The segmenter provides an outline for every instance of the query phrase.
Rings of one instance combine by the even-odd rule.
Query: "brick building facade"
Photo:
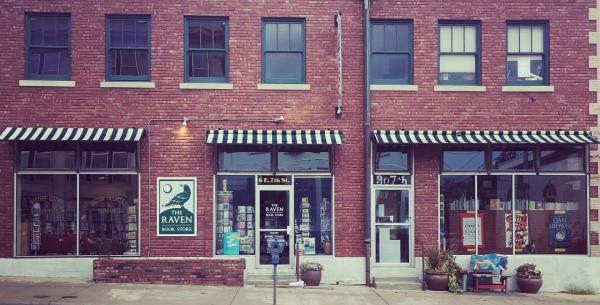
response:
[[[595,1],[567,2],[530,1],[491,4],[481,1],[448,4],[442,1],[403,2],[371,0],[369,31],[372,69],[382,69],[370,82],[370,128],[387,136],[369,135],[371,160],[365,163],[365,3],[358,1],[262,1],[249,3],[245,1],[166,1],[151,3],[143,1],[89,3],[14,1],[4,2],[0,35],[5,51],[0,55],[2,114],[1,127],[76,128],[144,128],[144,135],[137,140],[123,137],[105,141],[56,133],[33,142],[35,130],[4,131],[5,139],[0,144],[0,205],[5,212],[0,214],[1,274],[37,275],[59,272],[65,275],[91,276],[91,261],[105,245],[86,244],[83,224],[91,226],[95,216],[98,224],[126,236],[124,227],[106,207],[117,209],[108,199],[84,198],[86,184],[96,194],[106,180],[122,181],[114,176],[129,175],[133,199],[123,195],[136,209],[134,245],[121,253],[167,266],[181,258],[198,258],[185,266],[211,266],[218,259],[228,271],[244,257],[245,276],[269,272],[260,266],[261,243],[257,239],[244,255],[228,256],[223,235],[232,227],[266,226],[247,207],[261,209],[261,192],[286,191],[288,234],[308,243],[300,260],[315,260],[325,264],[324,282],[351,281],[364,284],[367,267],[371,277],[420,276],[421,244],[457,245],[461,263],[471,254],[492,251],[511,255],[511,268],[529,259],[546,268],[549,279],[563,272],[551,263],[557,259],[573,264],[589,264],[597,252],[597,167],[594,143],[584,136],[582,142],[545,138],[539,141],[474,141],[475,145],[421,140],[418,133],[398,142],[389,137],[395,131],[499,130],[594,131],[598,124],[595,112],[594,71],[587,59],[596,52],[589,42],[595,24],[585,18]],[[519,180],[534,187],[542,182],[526,180],[529,174],[544,180],[543,165],[569,167],[552,171],[557,188],[567,187],[578,212],[550,213],[544,205],[529,216],[530,241],[520,246],[488,246],[490,238],[506,243],[504,215],[518,216]],[[59,174],[74,176],[72,194],[76,216],[69,215],[69,208],[60,208],[62,224],[40,224],[41,244],[34,246],[34,209],[49,210],[58,203],[44,203],[34,189],[26,201],[23,191],[41,179],[59,169],[36,167],[36,157],[23,154],[47,151],[53,145],[67,145],[50,151],[74,150],[73,168]],[[196,236],[158,236],[158,177],[196,177]],[[36,50],[34,20],[51,17],[68,19],[68,78],[46,80],[39,62],[40,75],[33,73]],[[509,27],[530,28],[532,49],[538,28],[543,30],[541,51],[531,55],[517,54],[514,67],[507,63]],[[457,200],[473,197],[478,206],[458,215],[448,209],[452,190],[445,193],[445,176],[459,176],[474,180]],[[497,146],[522,149],[532,167],[495,172],[492,157]],[[339,132],[339,140],[322,133],[323,144],[317,145],[304,133],[293,133],[298,142],[279,141],[275,132],[272,142],[250,138],[244,131],[273,130],[327,132]],[[226,54],[222,78],[188,72],[196,58],[189,54]],[[130,78],[112,49],[126,49],[127,19],[133,17],[134,50],[143,50],[133,56],[139,77]],[[481,152],[483,167],[445,171],[443,154],[466,151]],[[100,150],[111,159],[118,152],[133,152],[134,165],[120,170],[106,166],[101,170],[84,162]],[[570,243],[550,247],[546,230],[550,219],[570,216]],[[521,69],[526,62],[541,61],[542,77],[531,83],[507,84],[507,69]],[[73,249],[63,253],[44,248],[44,233],[62,231],[74,232]],[[300,54],[299,70],[287,75],[284,68],[265,70],[269,54]],[[191,51],[194,23],[213,26],[211,47]],[[483,237],[474,236],[474,246],[454,223],[475,220],[481,208]],[[398,80],[371,56],[396,52],[409,60],[391,59],[388,64],[408,71]],[[442,31],[462,30],[462,36],[448,36],[464,44],[461,56],[441,48]],[[405,176],[409,183],[365,183],[365,166],[377,175]],[[474,58],[474,71],[461,71],[456,64],[440,67],[440,56]],[[486,214],[496,198],[477,197],[489,182],[499,203],[514,202],[491,216]],[[326,168],[294,167],[304,153],[326,159]],[[338,30],[342,30],[341,115],[336,115],[338,100]],[[292,177],[292,184],[272,187],[263,185],[257,179],[272,175]],[[268,169],[255,167],[249,154],[268,155]],[[240,211],[235,192],[257,194]],[[386,46],[388,25],[394,26],[398,50]],[[575,149],[546,162],[542,155],[564,148]],[[272,64],[296,70],[293,56]],[[407,164],[379,168],[379,157]],[[521,252],[526,245],[537,245],[535,260]],[[270,75],[297,76],[299,81],[271,81]],[[280,42],[294,41],[296,32],[302,44],[278,49]],[[268,27],[273,24],[278,31],[272,51]],[[239,177],[249,177],[252,186],[240,189]],[[470,32],[475,39],[473,52],[466,52]],[[123,25],[121,46],[108,26],[117,33]],[[236,235],[233,250],[246,251]],[[277,170],[289,156],[291,170]],[[221,281],[207,270],[211,284]],[[381,249],[387,237],[393,250]],[[379,41],[376,27],[381,25],[383,42]],[[559,282],[544,289],[561,290]],[[511,182],[500,191],[501,179]],[[148,37],[136,27],[146,26]],[[237,215],[253,217],[241,222]],[[221,215],[220,204],[229,212]],[[232,212],[236,221],[224,216]],[[295,254],[289,253],[291,268]],[[225,35],[217,34],[222,24]],[[247,159],[236,160],[241,152]],[[149,280],[132,274],[136,280]]]

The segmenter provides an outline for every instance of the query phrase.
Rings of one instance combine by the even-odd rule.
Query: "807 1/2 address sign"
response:
[[[411,176],[409,175],[373,175],[373,183],[376,185],[410,185],[411,183]]]

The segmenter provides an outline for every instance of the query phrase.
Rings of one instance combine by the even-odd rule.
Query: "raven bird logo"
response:
[[[179,186],[183,187],[183,192],[181,192],[176,195],[168,202],[164,204],[163,203],[163,207],[168,207],[172,206],[179,205],[180,208],[183,207],[186,202],[190,199],[191,193],[190,187],[187,185],[181,185]]]

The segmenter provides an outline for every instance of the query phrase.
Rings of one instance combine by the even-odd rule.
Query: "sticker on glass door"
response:
[[[289,225],[289,191],[270,191],[262,190],[260,193],[259,207],[260,205],[259,216],[260,220],[259,229],[259,261],[261,265],[271,264],[271,255],[267,249],[267,240],[271,238],[276,240],[281,239],[285,240],[285,246],[283,251],[280,255],[280,259],[279,264],[290,264],[289,237],[288,231]]]

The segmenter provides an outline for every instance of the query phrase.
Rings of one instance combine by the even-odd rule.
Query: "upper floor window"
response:
[[[371,82],[383,84],[389,83],[398,84],[409,84],[412,80],[412,22],[408,21],[372,21],[371,26]]]
[[[439,26],[439,69],[438,84],[476,85],[480,84],[480,42],[479,23],[471,22],[466,23],[450,22],[441,22]]]
[[[278,171],[330,171],[330,155],[328,147],[317,147],[313,148],[309,147],[281,147],[277,153],[277,167]]]
[[[443,171],[483,171],[486,169],[485,154],[485,150],[482,146],[482,148],[462,148],[444,149],[442,157]]]
[[[376,149],[374,159],[375,171],[384,171],[395,172],[400,171],[402,172],[409,171],[409,158],[410,154],[408,146],[395,146],[379,145],[374,149]]]
[[[210,18],[186,17],[185,24],[185,79],[189,82],[227,82],[228,72],[228,23],[226,18]]]
[[[305,21],[297,19],[288,20],[274,19],[264,19],[262,27],[262,79],[263,83],[305,83]]]
[[[512,22],[507,23],[507,47],[506,70],[506,82],[509,84],[526,84],[539,85],[548,84],[548,54],[547,23],[539,22],[532,23]]]
[[[107,80],[117,81],[122,80],[145,81],[150,80],[150,16],[130,15],[125,16],[108,16],[106,22],[106,76]]]
[[[36,80],[66,80],[70,79],[70,49],[71,45],[70,32],[70,16],[61,14],[34,14],[33,13],[25,15],[26,25],[25,45],[26,53],[25,61],[26,73],[26,78]]]

